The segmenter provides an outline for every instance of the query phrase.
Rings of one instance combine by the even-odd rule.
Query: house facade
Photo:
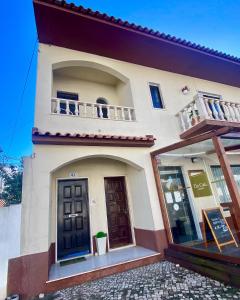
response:
[[[201,115],[207,114],[206,107],[212,107],[212,115],[217,104],[206,106],[206,101],[226,101],[226,107],[231,106],[228,112],[235,115],[234,123],[240,122],[240,91],[239,87],[240,61],[235,58],[156,33],[150,30],[89,10],[67,4],[63,1],[51,1],[35,0],[34,5],[39,41],[34,127],[32,132],[33,154],[24,160],[24,168],[21,237],[21,255],[9,261],[8,288],[9,293],[20,293],[27,299],[42,292],[48,292],[101,276],[92,272],[84,272],[89,277],[84,279],[74,275],[63,276],[53,280],[50,269],[62,262],[84,256],[88,259],[96,254],[95,235],[100,231],[107,232],[107,251],[112,253],[133,247],[140,247],[154,251],[138,258],[127,258],[125,262],[103,269],[109,274],[130,268],[162,259],[170,239],[178,242],[201,239],[201,209],[215,206],[220,196],[224,198],[224,187],[218,186],[212,182],[219,172],[220,164],[216,155],[207,155],[198,157],[203,150],[196,147],[188,150],[188,155],[162,156],[160,160],[163,190],[171,183],[183,186],[191,186],[190,173],[204,170],[210,182],[211,193],[199,200],[189,188],[183,197],[180,193],[165,193],[165,211],[160,204],[159,195],[150,154],[158,149],[180,141],[182,133],[194,126],[195,105],[198,110],[196,117],[199,123]],[[239,177],[239,153],[229,157]],[[165,219],[175,222],[178,217],[178,225],[167,231]],[[182,199],[185,199],[184,214],[176,217]],[[188,224],[180,234],[181,217],[185,218]],[[175,209],[170,207],[174,200]],[[223,117],[221,121],[228,121]]]

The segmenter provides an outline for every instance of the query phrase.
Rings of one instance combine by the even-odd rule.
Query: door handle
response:
[[[79,216],[79,214],[75,213],[71,214],[69,214],[68,217],[71,218]]]

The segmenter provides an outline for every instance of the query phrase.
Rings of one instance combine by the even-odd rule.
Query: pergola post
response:
[[[221,138],[217,136],[213,136],[212,139],[215,149],[217,155],[222,169],[223,173],[229,192],[232,202],[233,212],[235,216],[236,223],[237,229],[236,227],[238,238],[240,238],[240,196],[238,188],[234,178],[233,174],[228,157],[227,157],[224,146],[222,143]]]

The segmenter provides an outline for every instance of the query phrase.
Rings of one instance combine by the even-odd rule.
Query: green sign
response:
[[[194,175],[190,175],[190,180],[194,196],[194,197],[198,198],[199,197],[204,197],[211,196],[212,194],[211,188],[209,182],[207,175],[205,172],[201,172],[199,173]]]

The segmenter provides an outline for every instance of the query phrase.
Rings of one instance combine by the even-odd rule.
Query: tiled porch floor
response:
[[[93,271],[99,269],[101,269],[126,262],[135,260],[159,254],[159,253],[152,250],[137,246],[117,250],[106,253],[106,255],[98,256],[88,256],[85,261],[83,261],[67,265],[62,266],[58,263],[54,264],[51,268],[49,276],[49,281],[52,281],[84,273]]]

